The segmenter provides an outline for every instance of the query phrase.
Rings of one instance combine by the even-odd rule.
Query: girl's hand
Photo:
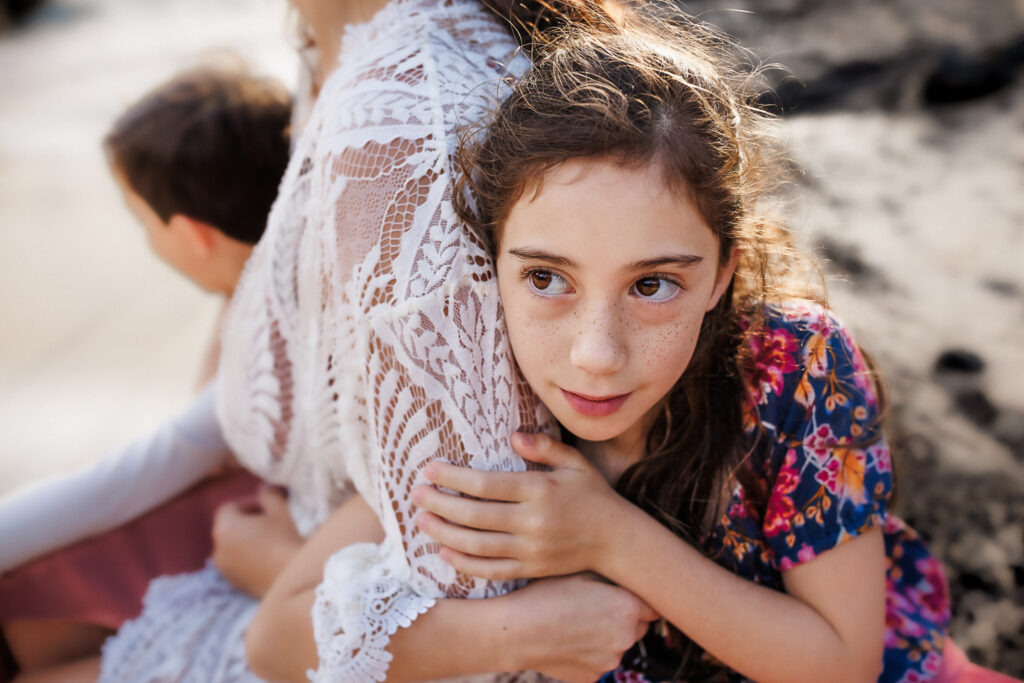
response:
[[[592,683],[604,673],[617,667],[624,652],[643,636],[650,622],[660,617],[648,605],[629,591],[602,581],[588,574],[534,581],[524,588],[500,598],[508,601],[507,624],[515,632],[510,634],[506,642],[517,650],[512,655],[515,668],[534,670],[555,678],[573,683]],[[525,638],[514,637],[521,632]]]
[[[489,472],[437,462],[428,465],[423,473],[434,485],[485,500],[475,500],[444,492],[427,485],[413,489],[413,501],[427,510],[417,517],[418,526],[444,546],[440,557],[462,572],[484,578],[500,580],[574,574],[586,570],[599,571],[606,548],[614,548],[611,522],[630,504],[612,490],[600,473],[577,450],[545,435],[516,433],[511,445],[523,458],[552,467],[550,472]]]
[[[279,489],[264,485],[253,498],[225,503],[218,508],[215,514],[213,528],[213,564],[236,587],[257,598],[262,598],[286,565],[302,545],[303,540],[296,530],[287,505],[287,499]]]

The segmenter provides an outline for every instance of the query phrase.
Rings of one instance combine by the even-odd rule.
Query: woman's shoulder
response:
[[[434,74],[444,77],[448,66],[465,63],[476,65],[511,57],[515,52],[516,44],[509,30],[478,0],[392,0],[367,22],[348,26],[343,36],[339,58],[340,66],[370,62],[390,53],[404,54],[421,53],[420,60],[432,63]],[[416,74],[410,72],[403,75],[408,78]]]

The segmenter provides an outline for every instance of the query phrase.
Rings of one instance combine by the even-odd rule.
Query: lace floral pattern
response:
[[[313,610],[321,665],[314,680],[383,681],[390,656],[385,649],[390,635],[429,608],[436,598],[497,596],[515,585],[460,575],[437,557],[437,546],[413,525],[409,494],[425,464],[437,458],[485,469],[524,469],[507,444],[512,431],[549,425],[546,415],[517,377],[505,333],[492,265],[485,247],[460,223],[452,206],[453,155],[461,128],[481,119],[502,95],[509,62],[524,65],[508,32],[474,0],[395,0],[367,24],[350,28],[343,39],[338,67],[325,82],[295,150],[265,235],[243,276],[225,326],[220,414],[227,440],[251,468],[291,488],[293,512],[304,534],[319,525],[350,489],[356,489],[378,513],[387,538],[379,547],[346,549],[331,558]]]

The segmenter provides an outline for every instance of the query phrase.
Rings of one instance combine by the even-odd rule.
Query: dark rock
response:
[[[821,256],[827,261],[827,265],[833,270],[848,276],[859,286],[872,286],[884,289],[888,288],[888,283],[879,270],[865,262],[860,255],[858,248],[852,245],[841,243],[829,237],[822,237],[819,246]]]
[[[980,54],[970,54],[958,49],[946,49],[935,68],[926,79],[922,94],[924,105],[945,105],[970,101],[986,97],[1001,90],[1013,82],[1019,67],[1019,53],[1024,42],[1024,38],[1020,38],[1009,48],[988,50]]]
[[[999,586],[995,583],[975,572],[964,572],[959,575],[959,581],[960,585],[965,591],[978,590],[988,595],[998,595],[1000,592]]]
[[[974,374],[982,372],[985,366],[983,359],[974,352],[962,349],[950,349],[942,353],[935,362],[934,369],[937,372],[952,372]]]
[[[981,390],[969,390],[955,394],[954,401],[957,409],[972,422],[979,426],[984,427],[993,424],[998,416],[998,410]]]
[[[41,0],[0,0],[0,14],[7,18],[13,24],[20,22],[37,6],[41,4]]]
[[[1020,296],[1021,292],[1021,288],[1015,283],[1007,280],[990,279],[982,283],[985,288],[997,294],[1008,297]]]

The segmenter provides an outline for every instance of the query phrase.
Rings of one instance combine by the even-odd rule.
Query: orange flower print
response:
[[[826,487],[831,494],[842,499],[848,499],[858,504],[866,502],[864,490],[865,464],[866,457],[864,451],[857,449],[835,449],[823,468],[815,475],[815,479]]]

